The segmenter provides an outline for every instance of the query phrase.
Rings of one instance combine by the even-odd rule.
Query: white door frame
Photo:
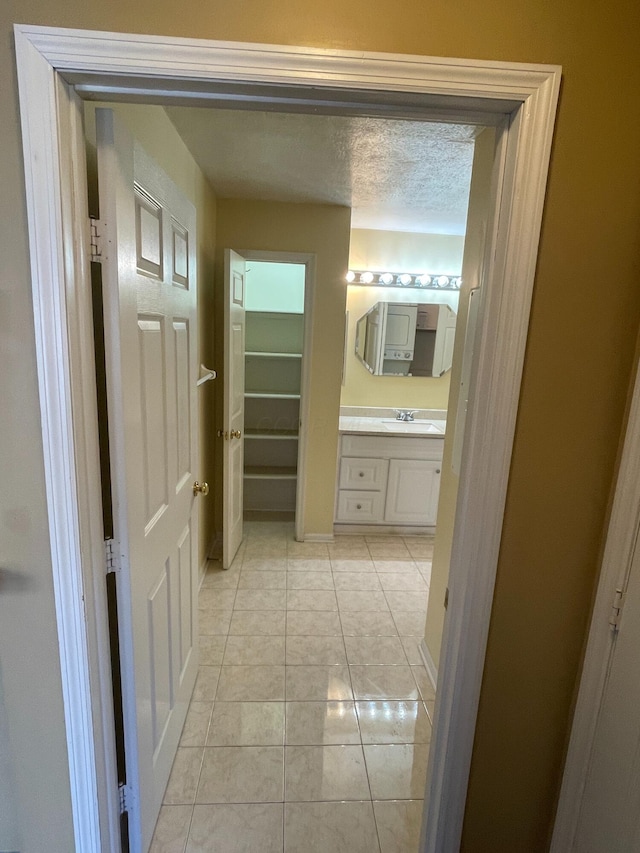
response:
[[[496,156],[493,217],[485,246],[485,296],[479,327],[480,338],[456,516],[456,538],[451,560],[449,609],[444,631],[440,681],[425,803],[427,832],[420,849],[429,853],[454,853],[459,847],[503,518],[560,75],[560,67],[142,36],[16,25],[15,33],[23,143],[37,358],[45,464],[45,477],[76,848],[86,853],[117,849],[117,819],[108,797],[111,733],[105,723],[105,672],[99,668],[106,624],[94,586],[101,572],[95,519],[101,500],[96,473],[97,447],[92,340],[82,327],[89,324],[86,248],[89,243],[89,224],[82,220],[84,183],[79,169],[70,185],[61,176],[83,153],[65,80],[83,94],[142,101],[214,104],[238,92],[260,105],[287,104],[336,111],[469,122],[502,125]]]
[[[263,261],[273,263],[287,263],[305,265],[305,277],[303,343],[300,390],[301,396],[299,417],[301,424],[298,439],[296,504],[295,515],[295,536],[298,541],[304,541],[304,522],[305,515],[304,490],[301,486],[305,482],[308,445],[308,426],[310,418],[310,386],[313,328],[313,307],[314,303],[316,258],[315,254],[280,251],[266,251],[246,249],[238,251],[246,260]]]
[[[637,370],[606,540],[601,571],[595,600],[558,806],[550,851],[554,853],[568,853],[572,851],[578,825],[588,768],[590,763],[600,709],[603,700],[617,635],[610,625],[616,590],[626,591],[634,553],[640,533],[640,373]]]

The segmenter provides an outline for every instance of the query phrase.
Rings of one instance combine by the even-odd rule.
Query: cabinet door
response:
[[[406,524],[435,525],[436,520],[439,492],[441,463],[422,460],[391,460],[389,464],[387,494],[384,521],[389,523]]]

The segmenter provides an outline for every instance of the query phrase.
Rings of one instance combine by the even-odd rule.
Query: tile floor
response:
[[[418,843],[434,697],[416,646],[423,635],[431,565],[432,537],[339,536],[333,544],[294,542],[292,524],[255,522],[245,526],[245,539],[233,566],[225,572],[212,560],[200,592],[200,670],[150,853],[394,853],[415,853]]]

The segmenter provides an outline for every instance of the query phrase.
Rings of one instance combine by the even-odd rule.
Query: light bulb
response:
[[[353,271],[349,270],[346,275],[345,277],[347,282],[350,283],[354,281],[355,279],[355,274]]]
[[[426,274],[422,274],[416,279],[417,283],[421,285],[422,286],[426,286],[430,284],[431,282],[431,276],[430,276]]]
[[[437,282],[440,287],[444,287],[448,285],[449,283],[449,277],[442,275],[438,277]]]
[[[412,279],[411,275],[407,274],[403,274],[398,277],[398,279],[399,283],[404,286],[406,286],[410,284]]]
[[[360,277],[360,281],[365,284],[369,284],[372,283],[374,277],[372,273],[370,272],[363,272]]]
[[[387,285],[392,284],[393,280],[393,275],[390,273],[385,273],[380,276],[380,282],[383,284]]]

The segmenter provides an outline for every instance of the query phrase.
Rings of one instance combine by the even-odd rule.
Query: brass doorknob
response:
[[[240,439],[241,437],[241,431],[239,430],[232,430],[231,429],[230,434],[231,439],[235,438]]]
[[[193,492],[194,496],[201,494],[204,496],[208,495],[209,491],[209,486],[207,482],[200,483],[196,480],[193,485]]]

